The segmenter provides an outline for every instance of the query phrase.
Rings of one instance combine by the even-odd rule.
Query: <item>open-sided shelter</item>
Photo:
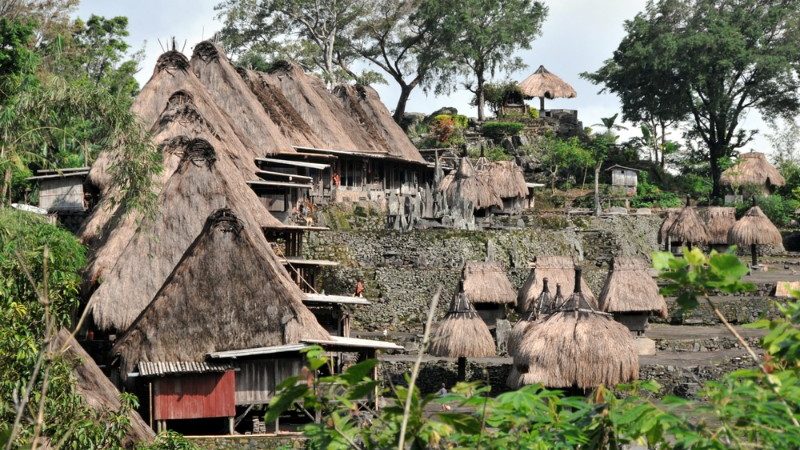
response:
[[[575,98],[577,94],[573,87],[556,75],[547,70],[542,64],[538,69],[519,84],[523,95],[527,98],[540,98],[540,111],[545,111],[545,99],[566,98]]]
[[[753,205],[730,229],[728,237],[729,242],[739,246],[750,247],[752,266],[757,268],[758,264],[758,247],[766,245],[782,246],[783,239],[781,233],[753,200]]]

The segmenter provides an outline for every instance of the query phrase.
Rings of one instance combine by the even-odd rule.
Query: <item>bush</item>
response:
[[[776,194],[772,195],[759,197],[757,203],[764,213],[776,226],[780,227],[787,226],[796,216],[795,212],[800,206],[800,202],[794,199],[786,198]],[[736,204],[737,217],[741,217],[752,205],[751,201],[747,201]]]
[[[680,196],[673,192],[663,191],[659,186],[649,183],[646,172],[641,172],[639,178],[639,182],[637,186],[637,193],[631,200],[631,206],[636,208],[645,207],[649,207],[670,208],[682,206],[682,200]]]
[[[441,114],[434,117],[434,123],[441,121],[447,121],[452,120],[456,128],[461,129],[467,128],[468,124],[468,117],[464,115],[456,114]]]
[[[482,125],[481,134],[485,137],[493,140],[497,142],[506,137],[517,135],[524,128],[524,124],[516,122],[502,122],[496,121],[494,122],[487,122]]]
[[[528,112],[528,114],[529,118],[533,119],[537,119],[540,117],[540,113],[538,109],[534,108],[530,108]]]
[[[491,161],[507,161],[512,159],[511,155],[509,155],[503,147],[496,146],[490,147],[484,151],[484,157]],[[469,156],[475,158],[480,156],[480,148],[471,148],[469,151]]]

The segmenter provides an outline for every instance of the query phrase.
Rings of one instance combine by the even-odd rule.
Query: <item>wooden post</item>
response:
[[[374,408],[377,412],[379,408],[379,385],[380,384],[376,383],[373,393]],[[379,376],[378,365],[376,364],[372,369],[372,377],[377,383]],[[378,358],[378,351],[374,349],[371,353],[371,358],[376,359]]]
[[[540,97],[540,110],[542,114],[542,117],[545,111],[545,101],[544,97]]]
[[[153,401],[152,386],[152,382],[149,382],[148,385],[149,407],[149,425],[152,430],[153,427]]]
[[[755,269],[757,267],[758,263],[757,259],[758,259],[757,245],[755,244],[751,244],[751,256],[752,264],[751,268]]]
[[[466,365],[467,361],[466,357],[460,357],[459,356],[457,366],[458,364],[458,376],[457,381],[465,381],[466,379]]]

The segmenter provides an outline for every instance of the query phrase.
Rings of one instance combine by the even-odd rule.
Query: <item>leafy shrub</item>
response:
[[[484,86],[484,99],[494,113],[498,113],[502,105],[510,103],[516,103],[518,104],[523,102],[523,96],[519,85],[515,82],[511,80],[499,83],[486,83]],[[473,97],[471,104],[477,106],[477,99]]]
[[[512,156],[508,154],[504,148],[498,146],[494,146],[488,148],[484,150],[484,157],[491,161],[507,161],[512,159]],[[475,158],[480,156],[480,148],[471,148],[469,151],[469,156]]]
[[[796,216],[795,212],[800,206],[800,202],[792,198],[786,198],[776,194],[757,198],[757,203],[764,213],[776,226],[780,227],[787,226]],[[735,205],[737,212],[737,217],[741,217],[753,204],[749,201],[745,201]]]
[[[504,138],[510,136],[518,135],[520,131],[524,128],[524,124],[516,122],[504,122],[495,121],[491,122],[487,122],[482,125],[481,134],[485,137],[498,142]]]
[[[468,124],[468,117],[464,115],[458,114],[440,114],[435,117],[434,123],[443,120],[452,120],[456,128],[463,129],[467,128]]]
[[[528,112],[528,114],[529,118],[533,119],[537,119],[540,117],[540,113],[538,109],[534,108],[530,108]]]
[[[678,207],[682,205],[682,200],[680,196],[675,193],[663,190],[656,185],[649,183],[647,176],[647,172],[640,172],[636,195],[631,200],[631,206],[637,208],[647,207],[670,208]]]

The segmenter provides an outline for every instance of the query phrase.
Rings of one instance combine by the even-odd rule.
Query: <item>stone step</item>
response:
[[[645,336],[655,341],[657,352],[713,352],[732,349],[741,349],[741,344],[723,325],[713,326],[697,326],[653,324],[645,332]],[[736,330],[746,341],[751,346],[758,347],[760,339],[767,333],[763,330],[757,330],[744,328],[737,326]]]

